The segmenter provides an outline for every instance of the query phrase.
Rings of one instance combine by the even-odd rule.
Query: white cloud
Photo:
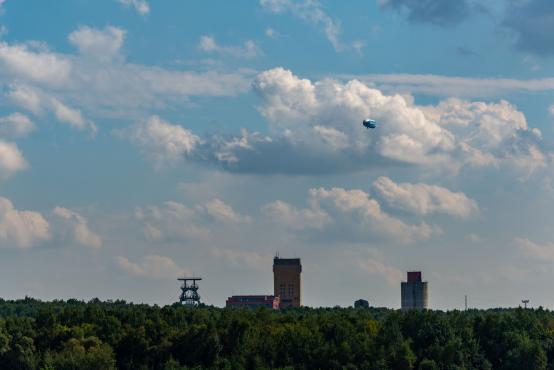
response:
[[[193,152],[196,147],[200,144],[200,138],[181,126],[169,123],[156,116],[151,116],[148,120],[134,125],[128,129],[118,132],[119,135],[126,137],[139,147],[144,154],[148,157],[157,168],[162,168],[166,166],[175,164],[180,162]]]
[[[0,117],[0,137],[22,137],[26,136],[35,129],[34,123],[26,116],[20,113],[14,113],[4,117]]]
[[[214,70],[202,72],[173,69],[165,69],[161,67],[128,63],[119,51],[124,41],[124,31],[115,27],[100,29],[81,27],[69,36],[80,48],[83,53],[71,54],[62,54],[49,51],[46,46],[0,42],[0,82],[11,87],[9,98],[38,115],[43,107],[51,105],[48,100],[55,98],[76,109],[101,117],[135,118],[143,116],[153,108],[168,107],[181,108],[190,96],[232,96],[250,89],[252,70],[241,69],[234,72],[225,73]]]
[[[242,47],[234,46],[223,46],[217,43],[217,42],[213,36],[205,35],[201,37],[199,44],[199,49],[205,52],[212,53],[216,53],[225,56],[229,56],[239,58],[253,58],[259,56],[263,54],[261,50],[258,45],[254,42],[250,40],[246,41]]]
[[[382,260],[371,257],[360,259],[355,261],[355,265],[361,270],[370,274],[384,277],[389,285],[389,286],[393,287],[397,287],[402,280],[402,273],[399,269],[389,265],[382,261]]]
[[[145,236],[152,240],[158,241],[167,240],[174,240],[205,239],[210,236],[210,232],[202,223],[195,209],[174,201],[167,201],[161,206],[149,206],[137,208],[135,212],[136,219],[143,223]]]
[[[459,97],[471,98],[486,97],[495,97],[509,93],[520,92],[541,92],[554,90],[554,78],[532,79],[524,80],[520,79],[455,77],[429,74],[425,75],[421,74],[371,74],[367,75],[344,75],[340,77],[348,80],[352,79],[356,79],[368,84],[388,93],[408,92],[413,93],[419,93],[434,96]]]
[[[554,116],[554,105],[550,105],[548,108],[548,111],[551,116]]]
[[[377,165],[389,165],[399,163],[423,166],[429,171],[446,171],[452,174],[466,167],[505,167],[517,173],[525,172],[524,178],[547,165],[548,159],[541,149],[541,134],[538,129],[528,127],[525,117],[516,107],[505,101],[495,103],[473,102],[450,98],[433,106],[417,106],[411,96],[387,95],[356,80],[344,83],[327,79],[315,82],[297,77],[290,71],[278,67],[258,74],[253,84],[254,89],[261,99],[259,110],[268,121],[271,137],[243,131],[241,136],[225,140],[219,139],[211,143],[215,159],[230,171],[261,173],[333,173],[350,172]],[[365,116],[376,119],[379,127],[374,130],[365,130],[360,123]]]
[[[242,127],[240,137],[235,137],[228,140],[213,140],[212,144],[213,154],[218,161],[228,165],[239,162],[239,155],[236,151],[252,151],[257,144],[265,142],[267,143],[271,143],[271,139],[256,132],[251,134],[247,130]]]
[[[36,90],[31,87],[24,85],[20,85],[16,84],[11,86],[11,90],[6,94],[14,103],[23,108],[35,114],[40,114],[42,111],[42,99],[40,95]]]
[[[391,207],[414,213],[420,215],[426,215],[434,213],[442,213],[463,218],[467,218],[477,214],[479,211],[478,203],[461,192],[453,192],[443,187],[421,183],[416,184],[406,183],[395,183],[390,178],[381,176],[372,185],[377,192]]]
[[[9,199],[0,197],[0,247],[12,247],[26,249],[35,246],[49,239],[50,239],[50,226],[40,213],[32,211],[23,211],[17,210]]]
[[[309,190],[308,203],[309,207],[305,209],[299,209],[292,205],[281,201],[277,201],[264,205],[261,210],[264,215],[275,225],[282,225],[292,230],[314,235],[323,234],[326,239],[333,238],[341,240],[366,240],[380,238],[387,238],[396,240],[402,243],[407,243],[421,239],[427,239],[439,231],[424,223],[417,225],[409,225],[398,219],[384,212],[377,201],[361,190],[348,190],[341,188],[314,188]]]
[[[265,31],[265,35],[270,38],[277,38],[279,35],[273,28],[269,27],[267,27]]]
[[[552,153],[545,155],[538,146],[531,144],[529,145],[521,146],[513,145],[512,151],[506,159],[506,161],[511,167],[514,170],[519,174],[519,180],[526,181],[535,173],[540,170],[545,169],[552,163]]]
[[[219,199],[215,198],[201,206],[200,205],[200,209],[210,216],[217,220],[222,222],[241,223],[247,223],[251,221],[251,218],[248,216],[244,216],[234,211],[233,208]]]
[[[284,13],[289,12],[295,17],[313,24],[317,27],[321,27],[327,39],[336,51],[341,51],[349,48],[340,41],[340,24],[324,12],[319,2],[310,0],[292,1],[294,0],[260,0],[260,5],[271,12],[276,13]]]
[[[66,124],[73,128],[81,131],[88,130],[94,136],[97,132],[97,127],[93,122],[85,118],[80,110],[68,106],[55,97],[48,97],[42,90],[25,85],[13,84],[7,95],[14,103],[36,115],[41,115],[46,111],[51,112],[59,122]]]
[[[393,217],[382,210],[378,202],[370,197],[366,192],[357,189],[349,190],[338,188],[327,189],[324,188],[310,189],[310,202],[312,206],[317,209],[322,209],[333,216],[335,224],[339,224],[342,229],[353,228],[359,233],[364,236],[371,236],[371,234],[376,234],[399,240],[403,242],[410,242],[420,239],[427,239],[433,235],[437,231],[424,223],[417,225],[409,225],[398,219]]]
[[[184,204],[173,201],[168,201],[159,206],[152,205],[144,207],[137,207],[135,211],[135,218],[143,224],[144,232],[149,239],[160,241],[183,240],[204,240],[210,238],[213,230],[219,230],[226,225],[230,227],[237,225],[247,224],[251,222],[251,217],[247,215],[242,215],[237,212],[230,206],[219,199],[215,198],[210,201],[190,207]]]
[[[55,98],[50,99],[52,110],[56,117],[60,122],[65,123],[74,128],[81,131],[87,129],[95,136],[97,129],[96,125],[91,121],[86,120],[83,116],[80,110],[69,107],[61,102]]]
[[[59,86],[68,82],[72,68],[72,63],[65,57],[46,51],[36,51],[32,50],[26,45],[10,45],[5,42],[0,42],[0,65],[4,71],[0,72],[0,76],[9,72],[18,77],[26,80],[30,82],[36,82],[54,86]]]
[[[111,26],[108,26],[101,30],[85,26],[81,26],[70,34],[68,38],[70,42],[78,48],[81,54],[102,60],[109,60],[118,55],[124,41],[125,36],[125,32],[123,29]]]
[[[97,248],[101,247],[102,243],[102,239],[101,236],[94,232],[89,228],[87,219],[78,213],[63,207],[55,207],[53,210],[53,214],[64,221],[65,223],[64,227],[68,233],[70,233],[74,241],[82,245]]]
[[[137,262],[131,262],[128,258],[120,256],[115,257],[114,259],[118,267],[120,268],[130,275],[158,279],[175,279],[184,275],[191,275],[188,270],[177,265],[171,258],[157,255],[148,255],[143,257]]]
[[[16,144],[4,141],[0,139],[0,179],[5,179],[9,177],[13,174],[24,169],[28,168],[28,164],[19,150]]]
[[[554,262],[554,243],[548,243],[542,244],[536,243],[528,239],[522,238],[516,238],[514,241],[517,247],[527,255],[533,258],[547,263]]]
[[[488,149],[497,147],[502,143],[508,140],[516,138],[518,131],[526,131],[528,128],[525,116],[512,105],[503,99],[498,103],[470,102],[457,99],[448,99],[440,102],[437,106],[422,108],[425,114],[431,119],[445,126],[450,125],[452,130],[456,130],[458,125],[463,127],[465,135],[464,141],[476,147]]]
[[[264,205],[261,209],[262,213],[272,221],[272,222],[283,225],[293,230],[301,230],[309,228],[322,229],[325,225],[331,221],[331,217],[325,212],[319,209],[307,208],[309,209],[299,209],[290,204],[278,200]]]
[[[309,80],[299,78],[286,69],[276,68],[259,74],[253,84],[255,90],[262,100],[260,111],[268,120],[274,132],[279,133],[290,145],[302,147],[304,152],[308,150],[317,152],[322,160],[331,151],[334,158],[337,149],[349,149],[337,152],[345,157],[337,162],[344,166],[343,161],[351,161],[353,166],[385,158],[392,160],[416,164],[438,164],[448,162],[450,153],[455,149],[454,135],[436,123],[428,120],[421,110],[398,95],[388,96],[355,80],[344,84],[331,80],[324,80],[313,83]],[[361,125],[361,120],[366,117],[372,117],[380,122],[379,130],[365,131]]]
[[[348,143],[349,139],[346,134],[334,128],[316,125],[313,128],[315,134],[319,136],[323,140],[333,148],[338,149],[343,149],[348,147]]]
[[[150,11],[149,3],[145,0],[118,0],[118,2],[126,6],[133,7],[139,14],[143,16],[147,15]]]
[[[240,268],[249,267],[249,268],[261,271],[265,271],[272,262],[272,256],[260,254],[256,252],[248,251],[215,248],[210,251],[212,255],[218,258],[225,260],[229,264],[235,267]]]

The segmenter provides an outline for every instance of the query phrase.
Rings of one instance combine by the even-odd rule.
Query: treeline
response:
[[[177,305],[162,307],[130,304],[122,301],[104,302],[96,300],[85,302],[75,300],[47,302],[27,299],[16,301],[0,301],[0,369],[42,369],[47,370],[86,369],[162,369],[166,370],[191,369],[416,369],[424,370],[439,369],[504,369],[508,370],[554,369],[554,313],[543,309],[533,310],[518,309],[458,312],[403,312],[385,309],[302,309],[274,312],[266,309],[252,310],[238,310],[209,307],[190,308]]]

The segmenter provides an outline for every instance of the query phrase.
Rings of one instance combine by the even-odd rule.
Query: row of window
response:
[[[288,284],[288,294],[286,294],[287,289],[287,284],[280,284],[280,296],[282,297],[287,296],[291,296],[291,298],[294,294],[294,284]]]

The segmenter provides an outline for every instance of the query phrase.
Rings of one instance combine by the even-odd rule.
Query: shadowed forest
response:
[[[74,300],[45,302],[28,298],[17,301],[0,301],[0,369],[42,369],[46,370],[87,369],[310,369],[383,369],[405,370],[461,369],[554,369],[554,312],[542,309],[512,309],[492,310],[403,312],[389,309],[322,308],[318,309],[304,308],[279,312],[266,309],[242,310],[207,307],[192,308],[176,305],[163,307],[132,304],[121,301],[102,302],[98,300],[86,302]]]

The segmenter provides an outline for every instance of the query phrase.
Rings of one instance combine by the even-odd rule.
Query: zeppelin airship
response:
[[[363,120],[363,126],[367,128],[368,130],[369,128],[373,129],[377,127],[376,121],[371,119],[367,119]]]

